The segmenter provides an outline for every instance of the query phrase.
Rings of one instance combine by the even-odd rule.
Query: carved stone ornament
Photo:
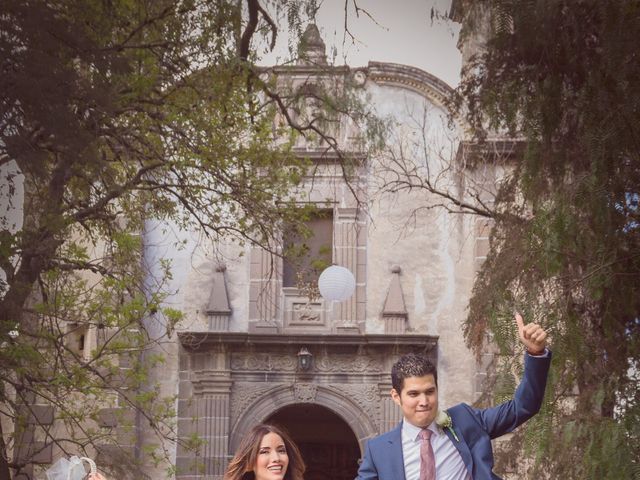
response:
[[[316,397],[317,391],[317,385],[313,384],[302,383],[297,383],[293,385],[294,391],[294,395],[295,399],[299,402],[304,403],[314,402]]]
[[[241,353],[242,354],[232,354],[231,359],[231,369],[234,371],[295,371],[297,366],[297,358],[291,355],[260,353],[249,355]]]
[[[360,70],[354,73],[353,77],[353,81],[355,85],[360,87],[364,85],[366,81],[366,74],[364,71]]]
[[[276,383],[271,383],[267,385],[258,385],[251,383],[236,383],[233,387],[231,395],[230,409],[231,411],[231,425],[234,425],[242,413],[255,401],[259,398],[268,395],[268,392],[275,389],[279,388],[284,384]]]
[[[323,324],[320,313],[321,305],[318,303],[311,304],[303,303],[293,303],[294,319],[295,323],[304,325],[307,324]]]
[[[335,384],[330,389],[348,398],[357,404],[378,427],[380,423],[381,405],[382,404],[378,387],[374,385],[342,384],[341,385]]]
[[[380,373],[383,369],[382,362],[378,359],[360,355],[334,355],[330,356],[324,356],[315,361],[316,369],[321,372],[368,373]]]

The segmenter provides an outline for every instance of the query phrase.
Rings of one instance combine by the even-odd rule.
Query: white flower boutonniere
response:
[[[435,421],[438,426],[444,430],[449,429],[455,439],[455,440],[459,442],[459,439],[453,427],[453,423],[451,418],[449,414],[445,411],[439,410],[436,417]]]

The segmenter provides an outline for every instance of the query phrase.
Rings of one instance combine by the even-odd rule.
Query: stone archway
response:
[[[276,388],[267,392],[244,410],[233,427],[230,438],[229,451],[235,451],[244,435],[255,424],[264,422],[279,411],[288,406],[309,403],[324,407],[344,421],[355,435],[361,453],[363,450],[365,441],[374,436],[379,432],[374,420],[378,415],[374,412],[366,412],[346,395],[329,387],[315,384],[297,383],[297,384]],[[378,405],[377,400],[373,404]]]
[[[388,393],[391,387],[388,373],[397,356],[410,352],[421,352],[435,355],[437,341],[434,337],[413,334],[365,335],[346,334],[336,335],[273,335],[230,332],[192,332],[179,334],[184,347],[180,359],[180,378],[178,410],[179,438],[188,443],[195,432],[206,442],[199,456],[179,445],[176,457],[180,478],[191,478],[200,474],[220,480],[229,460],[237,450],[240,441],[253,426],[265,421],[287,406],[303,404],[323,406],[341,419],[355,436],[360,456],[368,439],[395,426],[400,419],[399,413]],[[304,346],[314,357],[309,371],[302,371],[298,364],[297,354]]]
[[[305,480],[351,480],[356,477],[357,473],[360,450],[356,436],[344,420],[327,408],[317,404],[301,403],[287,406],[279,410],[266,419],[267,422],[278,425],[287,430],[299,448],[306,465]]]

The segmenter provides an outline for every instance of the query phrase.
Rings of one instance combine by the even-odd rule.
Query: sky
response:
[[[365,66],[370,61],[376,61],[398,63],[416,67],[436,76],[451,86],[457,86],[460,77],[461,55],[456,46],[460,25],[450,21],[438,20],[431,21],[431,7],[445,13],[450,7],[451,0],[356,0],[359,7],[367,10],[374,20],[362,13],[356,18],[353,0],[348,0],[349,12],[348,21],[349,29],[356,39],[354,43],[348,35],[344,41],[345,0],[324,0],[315,19],[327,48],[327,55],[331,56],[332,46],[337,50],[336,64],[347,64],[353,67]],[[268,65],[287,58],[287,38],[283,33],[279,38],[274,53],[264,57],[262,64]]]

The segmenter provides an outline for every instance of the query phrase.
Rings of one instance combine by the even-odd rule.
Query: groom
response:
[[[542,402],[552,353],[546,347],[547,334],[539,325],[532,323],[525,325],[521,316],[516,313],[515,317],[520,340],[526,348],[524,374],[512,400],[488,409],[476,409],[466,404],[459,404],[447,410],[448,415],[438,414],[437,372],[435,366],[425,357],[413,354],[403,356],[392,368],[392,399],[401,407],[404,419],[396,428],[367,442],[364,457],[355,480],[501,480],[492,471],[494,459],[490,440],[513,430],[538,412]]]

